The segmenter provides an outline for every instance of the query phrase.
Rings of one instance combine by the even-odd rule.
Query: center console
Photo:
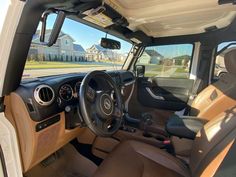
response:
[[[144,113],[140,119],[137,119],[130,116],[126,113],[124,116],[124,121],[121,127],[119,132],[117,132],[114,136],[118,139],[122,141],[131,139],[141,141],[155,146],[159,148],[165,148],[170,145],[170,139],[167,133],[163,128],[163,127],[157,125],[153,120],[151,115],[147,113]]]
[[[176,136],[180,138],[185,138],[194,140],[197,133],[204,125],[207,121],[203,119],[197,117],[189,116],[184,116],[180,117],[176,115],[172,115],[166,125],[166,131],[172,136]]]

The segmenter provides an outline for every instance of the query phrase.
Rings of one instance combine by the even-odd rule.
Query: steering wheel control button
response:
[[[66,112],[70,112],[71,111],[71,107],[70,106],[66,106],[65,109]]]
[[[95,99],[95,91],[90,87],[88,87],[87,92],[86,94],[89,100],[92,101]]]

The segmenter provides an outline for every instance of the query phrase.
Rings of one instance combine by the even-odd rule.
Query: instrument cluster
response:
[[[74,84],[70,83],[64,84],[59,88],[59,96],[61,100],[66,101],[70,101],[74,98],[78,98],[80,96],[78,95],[79,93],[81,82],[81,81],[79,81]]]

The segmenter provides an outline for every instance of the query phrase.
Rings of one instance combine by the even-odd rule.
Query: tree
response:
[[[54,57],[54,61],[58,61],[58,58],[56,54]]]

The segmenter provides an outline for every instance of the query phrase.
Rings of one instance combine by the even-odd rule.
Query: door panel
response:
[[[134,91],[133,91],[131,99],[130,99],[128,112],[131,117],[138,119],[142,121],[143,119],[143,115],[144,113],[148,114],[152,116],[152,120],[157,124],[164,127],[165,124],[168,119],[174,112],[170,110],[158,109],[158,108],[146,106],[142,104],[139,100],[138,95],[138,80],[135,84]]]
[[[137,81],[138,97],[138,101],[143,105],[149,107],[168,110],[175,111],[179,111],[185,108],[187,104],[190,93],[192,89],[193,83],[194,81],[189,79],[171,78],[160,78],[156,77],[150,78],[144,77],[142,78],[138,78]]]

